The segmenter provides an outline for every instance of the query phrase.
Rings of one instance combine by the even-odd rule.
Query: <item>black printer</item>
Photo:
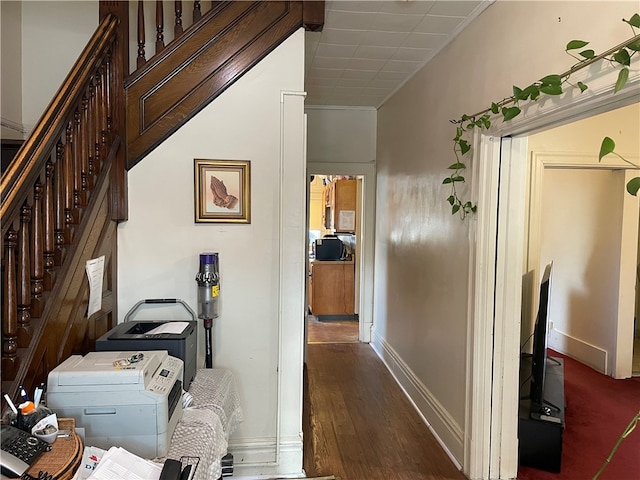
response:
[[[187,391],[196,373],[197,341],[197,323],[195,313],[180,299],[148,299],[139,302],[127,313],[123,323],[119,324],[96,340],[96,351],[135,351],[166,350],[170,356],[182,359],[184,366],[184,389]],[[193,320],[139,320],[127,321],[132,314],[141,304],[153,304],[156,303],[180,303],[191,313]]]

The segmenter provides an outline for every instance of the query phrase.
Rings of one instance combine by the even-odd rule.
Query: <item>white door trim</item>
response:
[[[467,338],[467,373],[466,384],[468,385],[465,418],[464,459],[463,465],[465,474],[472,480],[489,478],[490,451],[491,425],[491,418],[494,311],[497,215],[500,148],[500,138],[476,135],[473,152],[477,152],[472,163],[472,197],[480,207],[475,218],[469,217],[469,221],[473,222],[470,229],[470,267],[469,271],[470,299]]]
[[[371,332],[373,324],[373,290],[374,268],[375,220],[375,206],[376,186],[375,163],[339,163],[307,162],[307,169],[308,175],[314,174],[321,175],[355,175],[363,177],[362,219],[361,227],[362,237],[356,254],[360,259],[360,289],[361,287],[359,310],[359,341],[367,343],[371,343]]]

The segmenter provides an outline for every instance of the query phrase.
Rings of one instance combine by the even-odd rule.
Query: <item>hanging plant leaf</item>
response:
[[[499,113],[499,109],[498,105],[494,102],[492,102],[491,106],[491,110],[493,114],[497,114]]]
[[[581,93],[588,89],[588,86],[582,82],[578,82],[577,85],[581,92]]]
[[[444,179],[442,183],[445,184],[449,184],[453,183],[452,177],[448,177]]]
[[[452,215],[457,213],[460,209],[460,205],[458,204],[456,204],[452,206]]]
[[[591,59],[595,57],[595,51],[591,49],[587,49],[589,50],[586,50],[579,52],[579,56],[580,55],[586,59]]]
[[[636,41],[631,43],[626,47],[634,51],[640,51],[640,40],[638,40]]]
[[[482,117],[483,125],[485,129],[489,129],[491,126],[491,121],[489,115],[486,115]]]
[[[465,178],[463,176],[459,175],[453,175],[450,177],[452,182],[465,182]]]
[[[448,169],[457,170],[462,169],[466,169],[466,165],[465,164],[460,162],[456,162],[448,167]]]
[[[463,155],[469,151],[471,147],[470,146],[467,141],[463,140],[459,140],[458,144],[459,144],[461,151],[462,155]]]
[[[457,127],[456,131],[456,135],[453,139],[454,142],[456,142],[461,138],[463,134],[463,130],[461,127]]]
[[[562,79],[560,75],[554,74],[546,76],[539,80],[544,85],[559,85],[562,83]]]
[[[585,41],[579,40],[571,40],[567,45],[565,51],[572,50],[582,48],[589,44],[590,43]]]
[[[637,196],[637,194],[640,189],[640,177],[635,177],[628,182],[626,188],[628,192],[632,195]]]
[[[535,84],[533,84],[523,90],[524,98],[525,100],[530,97],[532,99],[530,100],[535,100],[539,97],[540,93],[540,88]]]
[[[448,197],[447,200],[450,204],[451,205],[453,205],[455,201],[455,199],[454,195],[452,195]]]
[[[523,94],[523,90],[516,86],[513,86],[513,97],[514,97],[516,101],[525,100],[526,100],[527,96],[528,95]]]
[[[613,59],[617,62],[623,65],[628,66],[630,65],[630,56],[626,49],[623,48],[617,52],[613,55]]]
[[[508,108],[504,106],[502,110],[503,120],[504,122],[508,121],[514,118],[520,114],[521,112],[520,108],[516,106]]]
[[[639,28],[640,28],[640,14],[636,13],[628,20],[623,19],[623,23],[624,22],[634,27]]]
[[[619,73],[617,81],[614,89],[614,93],[616,93],[622,89],[625,85],[628,79],[629,74],[629,70],[626,66],[625,68],[621,69]]]
[[[605,137],[602,142],[601,145],[599,155],[599,161],[601,161],[603,157],[613,152],[615,148],[615,142],[609,137]]]
[[[563,90],[561,85],[554,85],[548,84],[550,85],[545,85],[541,87],[540,86],[540,91],[546,94],[551,95],[559,95],[563,93]]]

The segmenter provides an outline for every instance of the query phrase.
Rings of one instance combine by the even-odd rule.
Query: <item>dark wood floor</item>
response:
[[[327,475],[334,475],[342,480],[461,480],[465,478],[445,453],[370,346],[362,343],[317,343],[307,345],[307,362],[305,370],[305,399],[303,424],[305,443],[304,467],[308,477]]]

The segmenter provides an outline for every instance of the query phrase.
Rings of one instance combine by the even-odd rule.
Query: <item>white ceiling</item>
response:
[[[322,32],[306,32],[306,47],[305,88],[307,92],[306,105],[339,106],[365,106],[377,108],[467,25],[495,0],[356,0],[352,1],[326,0],[325,5],[325,22]]]

